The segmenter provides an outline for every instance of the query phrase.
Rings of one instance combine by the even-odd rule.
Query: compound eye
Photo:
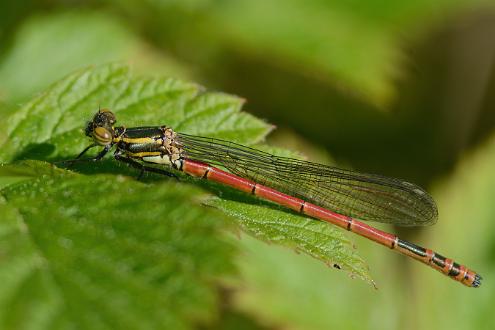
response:
[[[112,134],[110,131],[103,127],[96,127],[93,132],[93,136],[96,143],[103,146],[107,145],[111,143],[113,138]]]
[[[107,121],[112,125],[116,122],[116,118],[113,112],[112,112],[108,109],[107,108],[99,110],[99,113],[104,115]]]

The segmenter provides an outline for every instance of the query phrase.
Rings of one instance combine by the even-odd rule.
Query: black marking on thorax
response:
[[[160,126],[151,126],[149,127],[141,127],[127,128],[125,132],[124,137],[131,139],[138,138],[160,138],[163,136],[163,132]]]

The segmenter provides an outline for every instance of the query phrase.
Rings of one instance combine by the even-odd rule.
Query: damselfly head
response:
[[[106,109],[101,109],[96,113],[91,121],[87,125],[85,131],[86,135],[93,138],[96,143],[103,146],[110,144],[112,142],[114,133],[114,125],[116,121],[116,117],[110,110]]]

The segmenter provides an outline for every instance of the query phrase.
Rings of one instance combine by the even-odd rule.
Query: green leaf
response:
[[[61,171],[54,166],[50,167],[46,166],[38,167],[40,166],[17,166],[2,164],[0,164],[0,190],[10,185],[23,181],[27,180],[31,180],[37,177],[44,175],[53,175],[57,171]]]
[[[57,169],[45,163],[31,161],[10,166],[11,173],[5,170],[0,172],[2,178],[14,172],[19,176],[24,170],[27,179],[3,189],[0,205],[0,280],[0,328],[12,328],[64,329],[77,327],[94,329],[127,328],[154,328],[189,329],[194,322],[211,320],[217,306],[218,293],[212,280],[233,271],[231,260],[233,247],[221,234],[226,224],[217,213],[200,206],[196,197],[200,192],[191,186],[170,182],[149,186],[121,176],[95,175],[91,178]]]
[[[324,262],[329,265],[346,271],[363,279],[371,282],[367,267],[362,258],[358,256],[351,243],[346,237],[343,232],[331,226],[307,217],[291,213],[281,208],[275,208],[269,204],[264,205],[248,204],[231,200],[215,199],[210,204],[219,208],[237,220],[243,230],[262,240],[290,247],[297,251],[303,252]]]

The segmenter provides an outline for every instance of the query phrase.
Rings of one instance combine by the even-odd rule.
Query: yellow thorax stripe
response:
[[[121,140],[126,143],[137,144],[145,144],[149,143],[154,144],[162,144],[162,142],[160,139],[156,140],[154,138],[148,137],[135,138],[123,137]]]
[[[162,152],[158,151],[145,151],[141,152],[133,153],[126,151],[125,154],[131,157],[141,158],[143,157],[154,156],[158,156],[162,154]]]

